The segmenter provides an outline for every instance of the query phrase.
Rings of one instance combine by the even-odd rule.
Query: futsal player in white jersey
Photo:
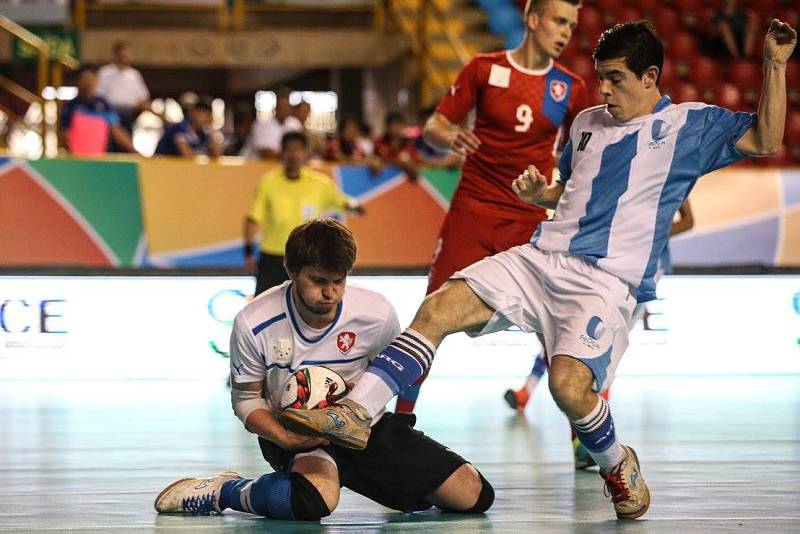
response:
[[[699,103],[674,104],[660,93],[658,84],[663,63],[663,45],[647,21],[620,24],[603,33],[593,54],[604,104],[577,115],[559,164],[561,180],[548,186],[544,175],[531,166],[511,186],[522,200],[555,210],[554,220],[541,223],[529,244],[512,248],[459,271],[440,290],[426,297],[410,327],[386,348],[370,366],[347,397],[336,406],[325,410],[285,410],[280,418],[292,431],[327,436],[353,446],[363,446],[370,433],[369,423],[390,398],[429,369],[436,347],[447,334],[461,331],[481,335],[515,325],[524,330],[543,332],[550,361],[549,387],[558,406],[566,413],[580,440],[596,461],[619,518],[634,519],[646,513],[651,498],[634,451],[618,441],[608,405],[597,393],[607,388],[628,342],[628,322],[637,303],[655,299],[654,274],[674,215],[700,176],[749,156],[773,155],[781,145],[786,111],[786,64],[796,44],[796,31],[787,24],[773,19],[764,42],[763,85],[757,116]],[[342,428],[332,428],[331,415],[347,422]],[[406,339],[418,340],[412,347]]]
[[[278,423],[281,393],[288,377],[302,366],[322,365],[337,372],[348,384],[358,379],[376,356],[401,331],[394,308],[381,294],[345,283],[355,260],[356,248],[351,231],[331,218],[308,221],[291,232],[285,248],[285,265],[291,280],[266,292],[247,305],[235,318],[231,341],[232,408],[250,432],[257,433],[262,454],[275,470],[252,481],[230,471],[205,478],[185,478],[171,484],[155,500],[156,511],[205,514],[230,509],[282,520],[317,520],[330,514],[338,504],[340,488],[345,486],[387,507],[406,512],[436,506],[449,512],[482,513],[490,507],[495,496],[492,487],[473,466],[444,446],[414,429],[415,416],[408,414],[390,414],[381,409],[371,420],[372,433],[366,449],[358,451],[330,444],[324,439],[293,434]]]

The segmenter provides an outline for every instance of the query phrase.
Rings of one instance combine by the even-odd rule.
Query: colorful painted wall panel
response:
[[[277,163],[228,161],[206,164],[175,159],[116,161],[61,159],[28,162],[0,158],[0,265],[168,266],[241,266],[241,226],[259,178]],[[672,240],[673,258],[675,265],[763,264],[800,266],[800,169],[771,169],[743,167],[716,172],[701,179],[690,196],[696,221],[695,229]],[[456,171],[426,169],[418,182],[410,182],[397,168],[386,168],[376,176],[364,167],[324,165],[318,168],[329,175],[348,194],[364,202],[367,212],[363,217],[344,217],[359,241],[359,267],[424,267],[429,263],[440,227],[459,177]]]
[[[137,168],[136,163],[111,161],[86,161],[63,159],[36,161],[6,160],[0,166],[0,262],[5,265],[42,265],[129,266],[138,264],[144,250]]]

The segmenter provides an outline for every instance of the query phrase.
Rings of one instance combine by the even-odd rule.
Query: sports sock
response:
[[[266,474],[255,480],[251,479],[234,480],[225,482],[220,490],[219,506],[221,510],[229,508],[239,511],[276,519],[293,520],[291,500],[291,483],[289,474],[280,472]]]
[[[606,400],[599,396],[596,405],[588,415],[576,421],[570,421],[580,442],[584,445],[600,468],[602,472],[608,472],[621,463],[624,458],[625,453],[616,437],[613,420],[611,416],[610,409]]]
[[[347,397],[363,406],[373,418],[396,395],[404,388],[413,384],[428,371],[434,357],[435,347],[423,335],[409,328],[395,338],[367,368],[364,374],[358,381]]]
[[[524,387],[529,395],[532,395],[535,389],[547,370],[547,364],[543,350],[536,357],[531,372],[527,378],[526,383]]]

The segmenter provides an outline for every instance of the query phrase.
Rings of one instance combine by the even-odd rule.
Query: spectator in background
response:
[[[302,99],[300,103],[292,107],[292,116],[298,120],[302,127],[302,130],[308,139],[311,158],[322,158],[326,151],[326,139],[322,136],[308,127],[308,119],[311,113],[311,106],[309,102]]]
[[[291,91],[287,88],[283,88],[276,91],[276,104],[273,117],[264,122],[258,121],[253,124],[252,135],[253,148],[257,156],[264,158],[278,158],[281,151],[281,141],[285,133],[304,130],[304,126],[296,117],[292,116],[292,107],[289,100]]]
[[[361,214],[364,210],[357,201],[344,195],[329,177],[305,166],[309,153],[308,140],[302,132],[288,132],[282,137],[281,144],[282,165],[268,172],[260,181],[244,224],[244,255],[247,272],[256,275],[256,295],[287,280],[288,276],[283,263],[283,256],[286,242],[291,231],[306,220],[333,212],[350,211]],[[254,241],[260,229],[261,236],[260,255],[256,263]]]
[[[724,0],[723,7],[716,11],[711,21],[709,36],[706,40],[707,54],[714,56],[729,56],[735,59],[744,59],[753,56],[757,33],[757,23],[755,15],[743,9],[738,0]]]
[[[374,144],[364,133],[364,129],[360,121],[353,116],[343,117],[339,123],[337,135],[329,139],[326,148],[326,159],[334,161],[361,164],[370,164],[375,161],[374,154]]]
[[[96,94],[98,81],[96,68],[84,64],[77,73],[78,96],[64,104],[61,120],[61,143],[73,155],[100,155],[108,152],[109,139],[113,139],[117,146],[127,152],[135,152],[130,135],[120,124],[119,116],[109,102]]]
[[[140,72],[132,66],[132,53],[129,43],[120,41],[113,45],[113,62],[101,67],[98,72],[97,95],[104,98],[113,106],[120,118],[120,125],[131,135],[135,120],[141,112],[150,109],[150,95],[148,89]],[[119,151],[119,147],[112,145],[113,151]]]
[[[413,141],[406,137],[405,133],[406,123],[404,118],[400,113],[392,112],[386,115],[384,134],[375,141],[375,152],[380,157],[384,164],[399,166],[411,180],[417,180],[419,173],[418,166],[420,159]]]
[[[230,138],[227,143],[224,154],[228,156],[237,156],[250,157],[252,153],[252,139],[250,134],[252,126],[254,122],[254,109],[251,102],[239,102],[234,105],[233,112],[233,131]]]
[[[191,157],[195,155],[204,154],[213,157],[218,156],[222,153],[221,146],[216,139],[211,128],[212,122],[212,108],[210,102],[204,99],[199,99],[188,111],[188,117],[181,122],[170,126],[166,129],[156,148],[155,154],[172,156]]]

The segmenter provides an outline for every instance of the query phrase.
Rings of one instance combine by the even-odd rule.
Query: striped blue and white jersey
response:
[[[701,103],[673,104],[667,96],[660,99],[652,114],[623,123],[616,123],[603,106],[589,108],[576,117],[559,164],[560,180],[565,187],[552,220],[540,224],[530,241],[540,250],[564,252],[580,256],[622,279],[634,288],[639,302],[655,299],[655,276],[659,258],[668,240],[673,217],[700,176],[746,157],[735,149],[735,144],[755,120],[755,114],[737,112]]]
[[[290,375],[300,368],[315,365],[325,366],[337,372],[348,383],[355,382],[374,358],[400,333],[400,325],[394,308],[384,296],[371,290],[348,284],[334,320],[329,326],[321,330],[313,329],[304,322],[295,309],[291,296],[291,282],[286,282],[261,294],[235,316],[230,346],[232,380],[237,383],[264,382],[264,395],[271,410],[279,413],[282,389]]]

